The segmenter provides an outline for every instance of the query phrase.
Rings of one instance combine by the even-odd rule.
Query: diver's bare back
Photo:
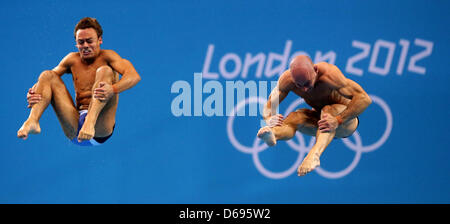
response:
[[[82,60],[79,53],[75,52],[68,55],[67,62],[68,72],[72,74],[76,96],[76,104],[78,110],[87,110],[89,106],[90,102],[92,98],[92,88],[95,82],[96,70],[100,67],[105,65],[109,65],[108,56],[111,50],[101,50],[99,55],[91,62],[86,62]]]
[[[350,99],[343,95],[338,92],[335,87],[335,80],[345,78],[341,72],[336,66],[329,64],[325,62],[320,62],[320,63],[313,65],[318,67],[317,74],[317,80],[314,86],[311,90],[306,92],[299,88],[295,86],[294,81],[291,75],[289,70],[285,71],[280,78],[279,85],[280,91],[289,92],[291,91],[303,98],[305,102],[317,111],[320,111],[323,107],[327,105],[338,104],[349,105]]]

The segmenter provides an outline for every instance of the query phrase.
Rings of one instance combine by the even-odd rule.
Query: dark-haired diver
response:
[[[40,133],[39,119],[46,108],[51,103],[60,122],[66,136],[76,144],[85,145],[95,145],[103,143],[112,135],[115,125],[115,116],[118,103],[118,94],[136,85],[141,79],[132,64],[127,60],[122,58],[112,50],[101,50],[103,29],[95,18],[85,17],[78,22],[74,30],[74,34],[78,51],[70,53],[53,69],[44,71],[40,74],[38,81],[28,92],[27,96],[28,106],[31,110],[29,116],[17,133],[18,138],[27,139],[28,135]],[[64,73],[72,73],[75,91],[76,107],[61,77]],[[122,78],[118,80],[121,73]]]

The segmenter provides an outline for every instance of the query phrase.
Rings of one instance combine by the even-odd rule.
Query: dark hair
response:
[[[96,31],[98,37],[102,37],[103,31],[101,26],[97,20],[97,19],[89,17],[85,17],[80,20],[75,27],[74,32],[74,36],[76,39],[76,33],[79,29],[83,29],[92,28]]]

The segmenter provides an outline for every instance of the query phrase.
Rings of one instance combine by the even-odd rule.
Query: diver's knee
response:
[[[324,113],[333,115],[331,116],[336,116],[340,114],[341,113],[346,109],[346,106],[341,104],[335,104],[333,105],[327,105],[322,108],[321,113],[321,119]]]
[[[109,78],[113,78],[114,76],[114,72],[112,68],[110,66],[104,65],[105,66],[100,66],[96,71],[96,79]]]
[[[311,111],[311,110],[303,108],[304,109],[299,109],[292,113],[293,114],[288,115],[287,120],[286,118],[287,123],[294,125],[301,125],[306,124],[311,122],[311,116],[312,118]]]
[[[54,71],[50,70],[44,70],[40,75],[38,80],[41,81],[50,81],[57,77],[58,77],[56,73]]]
[[[112,73],[113,71],[113,70],[110,66],[106,65],[102,65],[104,66],[99,66],[101,67],[97,68],[96,73]]]
[[[327,105],[323,107],[321,111],[323,113],[331,113],[333,111],[333,107],[331,105]]]

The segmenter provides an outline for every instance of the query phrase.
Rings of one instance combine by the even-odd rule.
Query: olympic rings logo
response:
[[[291,140],[285,142],[294,150],[299,152],[298,156],[294,164],[286,170],[281,172],[272,172],[264,167],[259,158],[259,153],[268,148],[266,144],[256,137],[256,130],[254,135],[255,139],[252,146],[246,146],[241,144],[235,137],[233,129],[234,121],[236,113],[243,107],[248,104],[256,103],[265,105],[266,99],[255,97],[250,97],[238,103],[229,117],[227,123],[227,129],[228,137],[232,145],[238,150],[244,153],[251,154],[253,162],[260,173],[268,178],[277,179],[285,178],[295,172],[303,159],[315,142],[314,136],[307,145],[303,136],[297,131],[295,136],[298,141],[298,144]],[[353,134],[354,143],[347,138],[341,139],[344,144],[351,150],[355,151],[355,155],[352,161],[347,167],[340,171],[334,172],[330,172],[318,166],[315,170],[318,174],[326,178],[333,179],[344,177],[350,173],[357,165],[363,153],[374,151],[383,145],[390,135],[393,124],[393,120],[391,111],[388,105],[380,98],[374,95],[370,95],[372,102],[381,107],[385,114],[386,118],[386,127],[381,137],[375,143],[365,146],[357,129]],[[293,102],[288,108],[284,114],[285,117],[305,101],[300,98]]]

